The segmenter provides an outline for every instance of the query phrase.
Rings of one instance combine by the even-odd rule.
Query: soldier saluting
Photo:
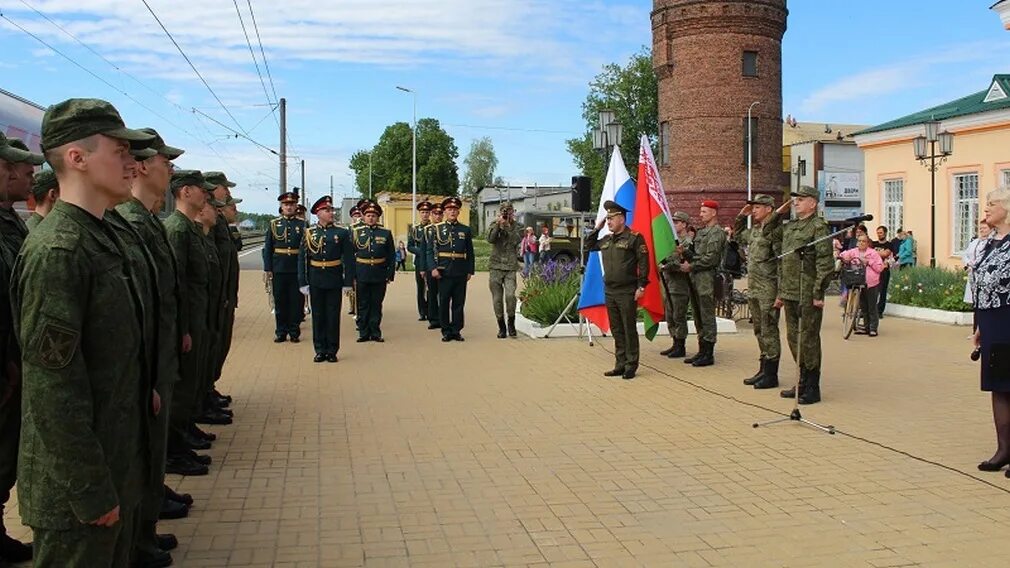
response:
[[[355,258],[354,279],[356,287],[359,342],[375,341],[380,343],[384,341],[381,333],[382,305],[386,293],[387,285],[393,281],[395,273],[395,246],[392,234],[389,230],[378,226],[378,220],[382,213],[382,208],[377,204],[367,201],[362,209],[364,224],[353,229],[352,236]]]
[[[315,353],[314,362],[338,362],[337,353],[339,349],[340,319],[343,291],[351,289],[354,277],[354,254],[349,230],[335,225],[332,199],[325,195],[312,205],[311,212],[317,216],[318,223],[307,230],[299,256],[298,282],[302,288],[308,287],[312,311],[312,328]]]
[[[299,291],[297,271],[297,260],[303,236],[304,221],[296,217],[298,198],[297,193],[288,192],[279,196],[278,200],[281,204],[281,216],[272,220],[266,232],[263,252],[264,278],[272,281],[275,312],[275,343],[285,342],[289,336],[294,344],[300,342],[300,323],[304,314],[303,305],[303,298]]]
[[[594,231],[585,237],[587,250],[600,250],[604,272],[605,302],[615,344],[615,368],[603,374],[608,377],[622,376],[629,381],[635,377],[639,363],[639,341],[637,329],[637,301],[643,294],[649,278],[648,250],[644,237],[625,226],[627,210],[613,201],[606,201],[603,205],[607,212],[606,219],[599,222]],[[610,233],[601,238],[597,238],[605,223]]]
[[[778,296],[774,303],[776,307],[785,307],[787,337],[790,349],[800,370],[799,391],[799,404],[812,404],[820,401],[820,377],[821,355],[820,332],[823,317],[824,295],[834,268],[832,245],[827,238],[814,245],[812,252],[788,254],[781,259],[778,272]],[[816,214],[820,195],[818,190],[809,186],[802,186],[792,193],[796,218],[783,226],[782,245],[783,252],[792,251],[809,245],[816,240],[825,238],[829,233],[827,222]],[[787,389],[780,392],[783,399],[796,397],[796,389]]]
[[[475,270],[475,261],[471,228],[457,221],[462,201],[456,197],[449,197],[441,202],[447,220],[434,226],[428,264],[432,268],[431,273],[433,279],[438,280],[439,292],[440,324],[443,342],[455,341],[465,341],[460,332],[464,325],[464,310],[466,298],[466,287]]]

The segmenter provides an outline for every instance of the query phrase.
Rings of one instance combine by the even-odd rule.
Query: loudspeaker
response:
[[[572,207],[575,212],[589,212],[591,208],[591,178],[587,176],[573,176],[571,188],[573,193],[572,202]]]

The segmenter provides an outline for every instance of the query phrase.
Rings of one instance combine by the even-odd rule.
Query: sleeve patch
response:
[[[47,369],[56,370],[66,367],[71,361],[79,343],[79,332],[70,328],[47,319],[44,319],[29,351],[25,356],[34,359],[36,363]]]

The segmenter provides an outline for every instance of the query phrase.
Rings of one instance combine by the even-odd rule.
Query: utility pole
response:
[[[307,198],[307,189],[305,183],[305,163],[304,159],[300,160],[301,174],[301,179],[302,195],[303,205],[308,207]]]
[[[330,179],[330,192],[331,202],[334,198],[334,197],[333,176],[331,174]]]
[[[279,101],[280,125],[280,160],[279,183],[279,189],[281,195],[287,192],[287,185],[286,181],[287,173],[286,140],[286,99],[281,97]]]

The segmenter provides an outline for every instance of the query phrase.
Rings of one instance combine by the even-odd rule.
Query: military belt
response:
[[[463,259],[466,259],[466,253],[455,253],[439,252],[438,255],[439,258]]]
[[[360,264],[371,265],[375,266],[385,264],[386,260],[387,259],[381,258],[372,259],[368,258],[357,258],[356,261]]]
[[[273,251],[274,254],[285,255],[298,255],[300,250],[292,248],[275,248]]]
[[[323,268],[327,268],[339,266],[343,263],[338,259],[336,260],[326,261],[310,260],[310,265],[313,267]]]

